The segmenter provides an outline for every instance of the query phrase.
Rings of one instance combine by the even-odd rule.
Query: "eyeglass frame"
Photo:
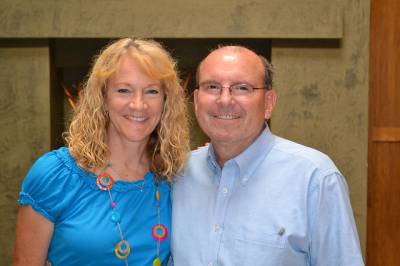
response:
[[[228,86],[224,86],[221,84],[217,82],[205,82],[198,84],[197,89],[206,93],[210,95],[214,95],[219,96],[222,94],[224,88],[228,88],[229,92],[231,96],[241,96],[252,95],[254,92],[254,90],[264,89],[267,91],[271,89],[271,87],[270,86],[264,87],[254,87],[251,85],[247,83],[236,83]],[[233,90],[231,89],[235,86],[242,86],[240,85],[244,86],[243,85],[249,88],[251,88],[251,91],[248,92],[243,94],[238,94],[232,93]],[[203,87],[205,85],[215,85],[219,87],[218,92],[219,93],[213,93]]]

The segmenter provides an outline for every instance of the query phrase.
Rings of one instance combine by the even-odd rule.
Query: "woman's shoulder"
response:
[[[22,191],[30,191],[30,193],[51,193],[51,191],[70,191],[76,189],[81,184],[95,187],[95,181],[91,174],[80,168],[70,154],[68,149],[64,147],[48,152],[39,157],[28,172],[22,185]]]
[[[67,157],[69,153],[67,148],[65,147],[61,147],[61,148],[49,151],[40,156],[34,163],[31,168],[37,168],[38,170],[42,169],[51,168],[52,166],[56,166],[65,163],[63,162],[67,160],[66,156]]]
[[[61,147],[61,148],[48,152],[39,157],[32,166],[28,173],[27,177],[30,176],[39,176],[42,180],[44,177],[53,178],[63,178],[71,176],[72,173],[83,175],[90,175],[78,166],[66,147]]]
[[[23,182],[19,198],[19,203],[22,205],[31,205],[33,209],[40,213],[53,222],[54,222],[59,215],[61,211],[68,203],[69,199],[72,199],[77,192],[81,188],[83,183],[77,171],[77,166],[69,153],[68,149],[63,147],[46,153],[37,159],[30,169]]]
[[[56,173],[64,172],[62,171],[65,170],[65,158],[67,155],[67,150],[64,146],[62,148],[48,152],[39,157],[33,164],[27,174],[26,178],[31,178],[35,179],[38,178],[42,179],[45,177],[56,177],[60,176]]]

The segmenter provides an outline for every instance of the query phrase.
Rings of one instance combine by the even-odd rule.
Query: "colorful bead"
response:
[[[157,257],[158,258],[154,259],[153,264],[153,266],[161,266],[161,260]]]
[[[121,241],[117,243],[114,251],[117,258],[122,259],[126,259],[130,255],[131,249],[129,243],[123,239],[122,232],[120,228],[121,215],[116,210],[117,203],[113,201],[113,199],[110,191],[114,184],[114,180],[110,174],[106,173],[102,173],[97,176],[96,181],[97,186],[100,190],[109,191],[109,195],[111,204],[112,212],[111,219],[117,226],[121,236]],[[166,239],[168,235],[168,228],[161,224],[156,224],[152,229],[152,235],[155,240],[160,242]],[[156,206],[158,210],[158,221],[160,221],[160,200],[161,196],[158,186],[155,194],[156,202]],[[161,266],[161,261],[159,257],[159,246],[157,252],[157,257],[153,261],[153,266]],[[141,189],[144,187],[142,185]]]
[[[153,238],[158,241],[162,241],[166,239],[168,235],[168,230],[164,225],[160,224],[157,224],[153,227],[152,232]]]
[[[99,188],[99,189],[104,190],[109,190],[113,187],[114,183],[112,176],[107,173],[102,173],[97,176],[96,183]]]
[[[131,249],[129,243],[125,240],[120,240],[122,241],[118,242],[115,248],[115,255],[120,259],[124,259],[128,257],[130,253]]]
[[[157,190],[156,195],[156,200],[159,201],[160,201],[160,194],[159,190]]]
[[[119,213],[115,211],[112,213],[112,214],[111,218],[114,223],[119,223],[121,219],[121,217]]]

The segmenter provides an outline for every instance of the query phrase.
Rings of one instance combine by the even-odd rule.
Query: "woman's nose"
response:
[[[147,107],[147,105],[142,93],[135,93],[132,97],[130,101],[130,107],[136,109],[143,109]]]

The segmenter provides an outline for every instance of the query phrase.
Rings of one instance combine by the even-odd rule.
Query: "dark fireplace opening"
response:
[[[76,102],[78,98],[78,92],[81,88],[82,83],[86,78],[92,64],[94,58],[102,48],[113,40],[108,38],[58,38],[50,40],[51,94],[51,145],[53,149],[65,145],[62,135],[68,128],[69,123],[73,113],[73,106]],[[186,91],[188,95],[191,124],[190,133],[192,150],[208,141],[208,139],[197,125],[193,110],[192,93],[195,87],[195,74],[197,66],[202,59],[212,50],[216,48],[220,45],[241,45],[247,47],[271,60],[271,41],[268,39],[214,38],[210,39],[200,38],[161,38],[156,40],[160,42],[172,55],[178,62],[178,67],[182,84],[186,85]]]

